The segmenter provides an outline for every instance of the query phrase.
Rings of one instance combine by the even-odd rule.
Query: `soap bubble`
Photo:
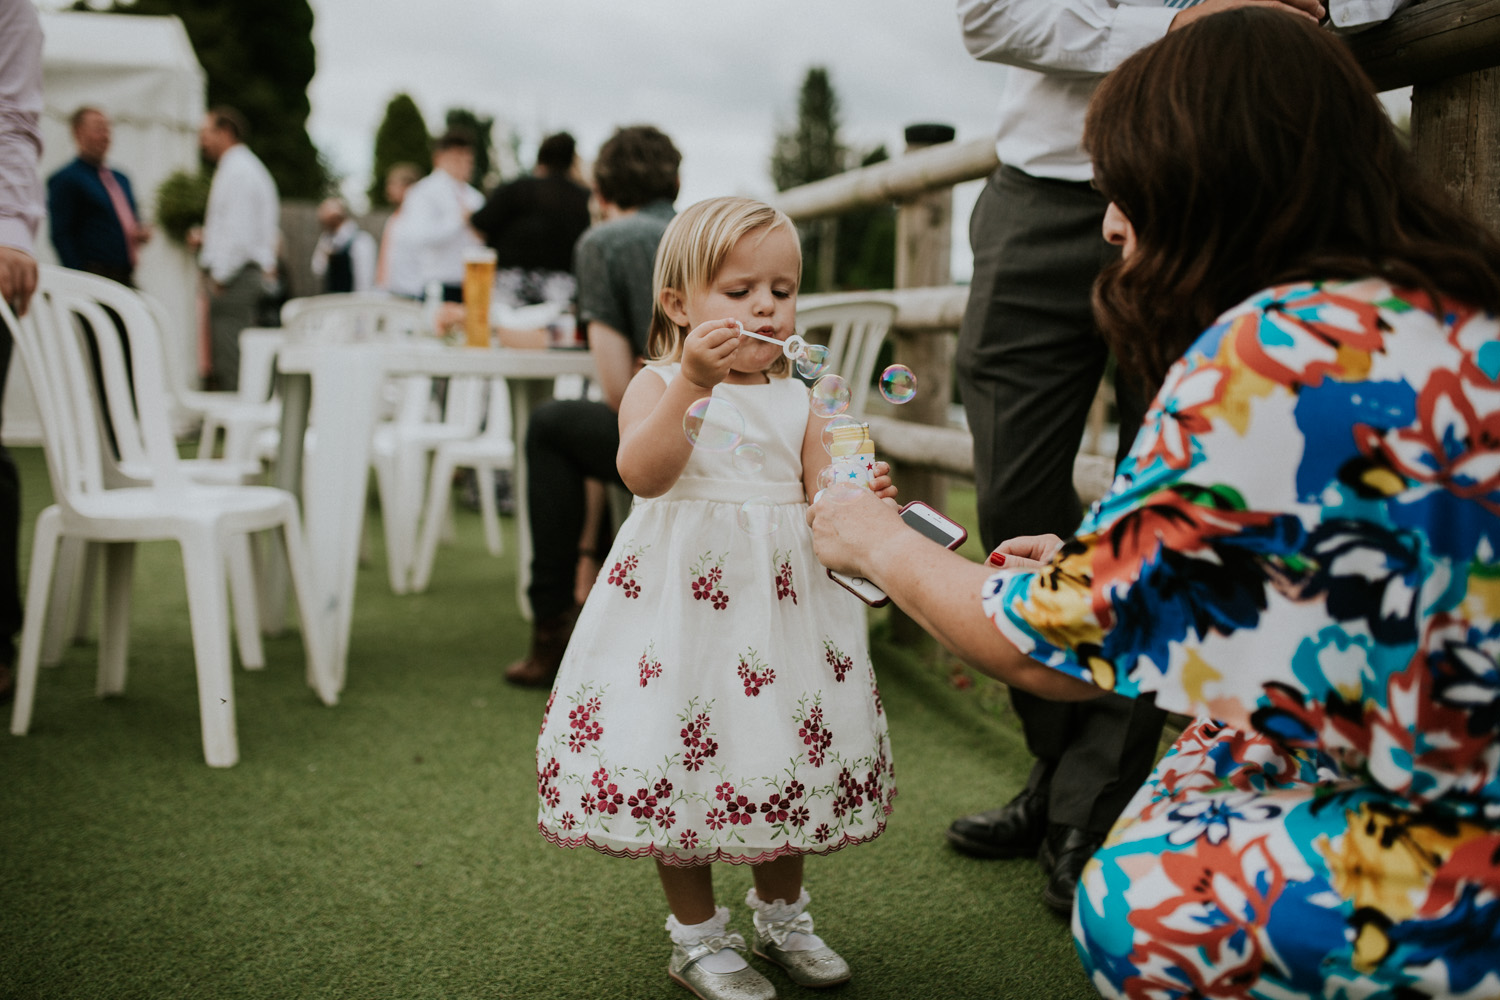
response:
[[[763,496],[757,496],[746,500],[740,505],[737,515],[738,526],[744,533],[753,537],[764,537],[774,533],[778,526],[778,513],[776,505],[768,498]]]
[[[759,473],[764,469],[765,461],[765,451],[763,447],[753,442],[743,442],[733,450],[733,462],[735,467],[741,471],[752,474]]]
[[[904,404],[915,398],[917,386],[915,374],[904,365],[895,364],[888,367],[882,372],[879,382],[879,390],[885,399],[894,404]]]
[[[836,374],[827,374],[818,379],[811,389],[810,407],[813,414],[822,417],[831,417],[842,413],[847,410],[851,399],[850,391],[844,379]]]
[[[728,452],[740,443],[744,430],[744,418],[737,408],[726,400],[713,397],[704,397],[693,402],[688,408],[683,419],[683,429],[687,438],[695,447],[714,452]]]
[[[835,441],[841,436],[852,432],[841,430],[845,428],[853,428],[862,426],[861,422],[844,414],[834,416],[824,427],[821,436],[824,450],[831,455]]]
[[[838,479],[838,470],[834,465],[830,464],[823,467],[819,472],[817,476],[817,483],[820,490],[828,490]]]
[[[824,374],[829,366],[829,350],[826,346],[818,344],[807,344],[801,348],[796,356],[795,367],[797,374],[807,379],[815,379]]]

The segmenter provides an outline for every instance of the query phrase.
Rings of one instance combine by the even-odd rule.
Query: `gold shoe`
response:
[[[813,936],[813,921],[805,910],[792,919],[783,921],[765,921],[758,912],[754,917],[755,933],[754,953],[780,966],[797,985],[813,988],[831,987],[850,981],[851,971],[847,962],[833,950],[825,945],[807,950],[788,950],[783,947],[788,937],[795,932]]]
[[[751,966],[729,973],[714,973],[701,967],[700,960],[727,947],[744,955],[747,946],[743,937],[736,932],[699,939],[693,946],[674,945],[668,969],[671,978],[703,1000],[776,1000],[775,987]]]

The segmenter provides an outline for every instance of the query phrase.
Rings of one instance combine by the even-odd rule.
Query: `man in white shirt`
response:
[[[249,130],[244,118],[232,108],[216,107],[207,113],[200,129],[200,145],[206,157],[216,165],[203,226],[199,235],[199,260],[209,298],[211,381],[218,389],[234,391],[238,386],[239,334],[244,328],[256,325],[260,303],[276,276],[280,199],[274,182],[264,165],[244,143]]]
[[[414,252],[417,288],[392,288],[401,294],[420,295],[434,281],[442,286],[445,301],[460,302],[464,267],[464,250],[483,245],[483,239],[470,224],[470,218],[484,203],[484,196],[468,183],[474,164],[473,140],[466,132],[450,131],[436,141],[431,173],[408,188],[401,204],[398,238]]]
[[[1106,200],[1090,187],[1091,165],[1081,145],[1086,105],[1103,74],[1168,32],[1221,9],[1249,5],[1281,7],[1298,16],[1322,17],[1319,0],[957,0],[965,45],[974,58],[1008,65],[996,147],[1001,162],[976,203],[970,226],[975,267],[956,357],[958,382],[973,435],[981,537],[987,548],[1020,534],[1072,534],[1082,516],[1071,473],[1088,410],[1106,365],[1108,350],[1094,328],[1090,298],[1094,279],[1119,253],[1101,237]],[[1064,705],[1012,690],[1012,700],[1036,762],[1024,791],[1003,807],[955,820],[947,838],[961,852],[988,858],[1038,857],[1050,873],[1043,900],[1058,912],[1070,912],[1080,871],[1153,767],[1165,715],[1148,700],[1107,697]],[[1144,410],[1145,392],[1122,383],[1117,386],[1120,434],[1117,458],[1125,456]]]
[[[340,198],[329,198],[319,204],[317,216],[321,231],[310,261],[312,275],[322,280],[322,289],[325,293],[362,292],[374,290],[378,248],[373,236],[362,230],[350,216],[348,208]]]

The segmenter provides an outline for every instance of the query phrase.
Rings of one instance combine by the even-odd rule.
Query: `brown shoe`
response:
[[[560,615],[534,622],[530,649],[526,657],[509,665],[503,676],[509,683],[527,687],[550,687],[556,675],[581,608],[575,605]]]

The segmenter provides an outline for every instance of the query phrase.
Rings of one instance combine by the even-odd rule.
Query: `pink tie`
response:
[[[134,268],[137,258],[137,220],[122,189],[112,171],[107,167],[102,165],[99,169],[101,180],[111,200],[114,209],[120,221],[124,234],[131,267]]]

